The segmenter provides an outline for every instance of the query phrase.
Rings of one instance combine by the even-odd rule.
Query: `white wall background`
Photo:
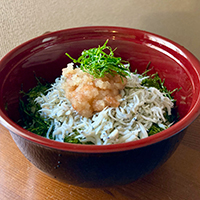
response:
[[[200,60],[200,0],[0,0],[0,58],[13,48],[22,43],[47,31],[53,31],[72,27],[96,25],[107,25],[129,27],[145,30],[164,36],[177,42],[189,50]]]

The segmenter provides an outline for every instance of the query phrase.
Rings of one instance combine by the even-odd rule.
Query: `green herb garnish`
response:
[[[156,124],[154,122],[153,124],[149,130],[148,133],[149,136],[153,135],[160,132],[164,130],[165,129],[163,129]]]
[[[23,127],[29,131],[45,137],[49,127],[50,127],[50,121],[42,117],[41,116],[39,112],[39,111],[41,108],[35,101],[36,98],[42,94],[46,94],[47,89],[50,88],[50,84],[48,83],[42,83],[40,78],[36,78],[38,83],[37,86],[31,89],[27,92],[21,91],[22,97],[19,101],[19,108],[21,119],[21,120],[17,122]]]
[[[142,83],[140,84],[147,87],[153,87],[157,88],[160,92],[164,93],[165,96],[172,100],[174,100],[174,97],[173,99],[172,94],[176,91],[178,91],[182,88],[177,89],[179,88],[174,89],[173,91],[169,91],[164,84],[165,80],[161,80],[161,79],[158,74],[159,73],[156,73],[152,75],[147,78],[143,79]],[[144,74],[145,73],[146,75],[146,72],[142,73]],[[149,69],[148,71],[150,71]]]
[[[77,60],[73,58],[67,53],[65,54],[75,63],[79,63],[80,65],[80,69],[85,72],[89,73],[91,75],[95,78],[99,78],[103,77],[107,74],[115,75],[117,74],[123,77],[129,76],[129,66],[130,66],[129,62],[123,60],[119,57],[114,57],[114,51],[117,49],[112,50],[111,46],[106,46],[108,42],[108,40],[107,39],[103,46],[99,46],[98,48],[92,48],[88,50],[84,50],[81,55]],[[107,49],[108,53],[105,52]]]
[[[91,142],[84,142],[84,143],[79,140],[80,139],[75,137],[80,134],[76,131],[78,130],[73,130],[73,134],[72,134],[65,136],[64,141],[65,142],[69,143],[82,144],[95,144]]]
[[[72,135],[69,135],[64,138],[64,142],[70,143],[81,144],[82,144],[78,138],[75,137],[78,135],[78,134],[76,130],[74,130]]]

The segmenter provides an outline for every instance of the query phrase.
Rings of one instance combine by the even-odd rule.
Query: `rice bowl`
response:
[[[196,119],[200,112],[200,63],[192,54],[183,47],[170,40],[152,33],[135,29],[119,27],[80,27],[49,33],[30,40],[14,49],[1,59],[0,64],[0,122],[7,128],[8,128],[13,139],[20,150],[29,161],[39,169],[53,178],[66,183],[83,187],[105,187],[130,183],[148,174],[168,160],[179,145],[184,135],[184,130]],[[37,83],[33,71],[37,74],[38,77],[42,77],[52,84],[58,76],[60,77],[62,70],[71,60],[64,55],[68,51],[72,57],[76,57],[82,52],[84,48],[90,48],[103,43],[108,38],[112,49],[118,47],[115,54],[130,62],[132,73],[137,69],[139,74],[145,71],[146,65],[150,60],[153,65],[155,70],[161,78],[165,80],[166,87],[171,91],[175,88],[183,88],[174,95],[177,104],[180,120],[176,123],[165,130],[146,138],[134,141],[116,144],[100,145],[91,145],[73,144],[51,140],[26,130],[16,123],[20,118],[20,114],[18,110],[21,85],[24,85],[23,90],[27,91],[31,88],[35,87]]]

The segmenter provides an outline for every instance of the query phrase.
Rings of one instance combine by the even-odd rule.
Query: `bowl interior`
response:
[[[177,101],[178,111],[182,120],[191,109],[199,97],[199,76],[190,59],[191,54],[186,51],[180,46],[168,40],[153,34],[137,30],[131,29],[112,27],[87,27],[85,28],[78,28],[65,30],[43,35],[27,42],[14,49],[1,60],[0,69],[0,105],[2,112],[15,122],[19,120],[18,102],[19,104],[19,93],[22,88],[26,91],[36,85],[36,81],[35,76],[42,77],[48,81],[53,83],[56,77],[60,76],[64,67],[71,61],[65,54],[67,52],[74,58],[78,58],[80,54],[84,49],[88,49],[99,45],[103,45],[107,38],[109,40],[108,45],[113,48],[117,48],[115,52],[115,56],[119,56],[130,62],[132,72],[136,69],[140,73],[144,72],[149,61],[153,68],[152,73],[158,72],[159,76],[164,79],[166,87],[170,90],[177,88],[182,89],[174,94]],[[198,65],[200,64],[195,60]]]

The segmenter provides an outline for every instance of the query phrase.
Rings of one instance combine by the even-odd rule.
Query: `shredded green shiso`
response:
[[[27,92],[24,92],[23,90],[20,92],[22,97],[20,98],[19,103],[19,110],[21,118],[20,119],[18,122],[19,126],[20,125],[29,131],[37,134],[44,137],[46,136],[46,132],[47,132],[50,126],[50,121],[42,117],[41,116],[39,112],[40,108],[41,109],[40,105],[35,102],[35,99],[42,94],[46,94],[48,89],[50,88],[51,84],[50,84],[45,81],[45,83],[41,78],[37,78],[36,76],[37,82],[37,86],[31,89]]]
[[[81,55],[77,60],[72,58],[69,54],[65,54],[75,63],[79,63],[82,70],[94,76],[94,78],[100,78],[104,76],[109,73],[113,75],[118,74],[122,77],[129,76],[129,63],[125,61],[118,57],[114,57],[114,50],[111,49],[111,47],[106,46],[108,39],[104,44],[104,45],[97,48],[93,48],[88,50],[84,50]],[[51,84],[42,82],[42,78],[37,78],[38,83],[37,86],[31,89],[27,92],[21,91],[22,98],[21,96],[19,103],[19,107],[21,118],[19,125],[23,127],[29,131],[44,137],[46,137],[46,134],[49,129],[51,125],[51,121],[40,116],[39,110],[41,109],[40,105],[35,102],[35,99],[42,94],[46,94],[48,90],[51,86]],[[180,89],[176,89],[170,92],[164,85],[164,81],[159,76],[157,72],[142,81],[142,85],[148,87],[154,87],[161,91],[165,93],[165,95],[176,103],[172,95],[174,92]],[[178,121],[178,115],[176,107],[172,109],[172,114],[169,116],[166,109],[164,116],[170,123]],[[148,131],[148,136],[153,135],[164,130],[156,124],[153,124],[151,128]],[[64,142],[82,144],[79,139],[74,136],[68,136],[64,138]],[[147,69],[144,73],[139,76],[146,77],[148,72],[151,71],[149,69],[150,62],[147,66]],[[109,54],[104,52],[105,48],[109,50]],[[54,139],[51,134],[50,135],[50,139]],[[72,131],[76,134],[76,129]],[[128,63],[128,66],[123,65]],[[90,142],[89,144],[94,144]]]
[[[103,46],[99,46],[98,48],[93,48],[86,50],[83,51],[81,55],[78,59],[76,59],[72,58],[67,52],[66,55],[75,63],[81,64],[80,65],[80,69],[85,72],[89,73],[91,75],[95,78],[101,78],[105,76],[107,74],[115,75],[117,74],[123,77],[129,76],[129,69],[130,65],[129,62],[122,60],[121,57],[115,57],[113,52],[117,49],[112,50],[111,46],[107,46],[108,41],[107,39]],[[108,53],[105,53],[107,49]]]

